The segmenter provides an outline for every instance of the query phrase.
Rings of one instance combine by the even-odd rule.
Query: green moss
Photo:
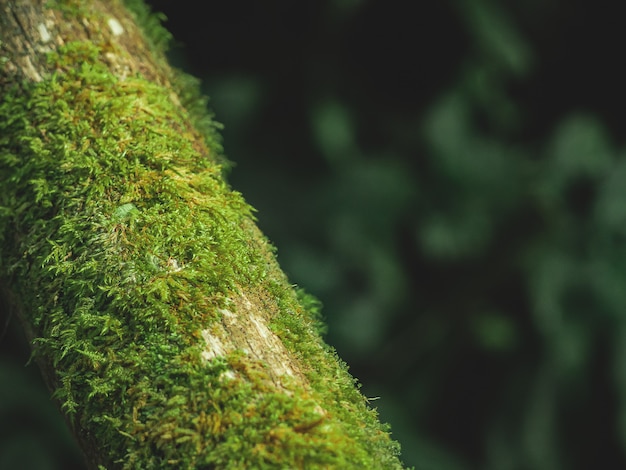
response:
[[[104,466],[130,468],[399,468],[398,450],[359,393],[345,366],[320,339],[319,304],[308,296],[296,293],[276,268],[267,244],[252,226],[252,209],[225,183],[214,137],[215,125],[201,113],[197,90],[188,93],[192,114],[172,99],[171,91],[139,77],[115,78],[100,61],[101,50],[91,43],[70,43],[48,58],[58,73],[43,82],[7,91],[0,106],[0,275],[8,278],[38,336],[33,354],[52,360],[57,376],[54,395],[74,426],[86,432],[101,448]],[[238,294],[242,287],[263,296],[272,313],[270,328],[301,363],[310,386],[305,390],[285,378],[286,393],[274,388],[267,365],[237,350],[207,362],[202,357],[204,346],[200,332],[219,320]],[[200,142],[191,122],[203,122],[207,146]]]
[[[45,4],[47,8],[54,9],[62,12],[65,18],[71,18],[76,17],[85,16],[89,14],[89,10],[88,3],[84,0],[46,0]]]
[[[123,0],[124,5],[135,17],[136,22],[139,24],[147,40],[155,53],[164,53],[168,48],[172,40],[172,35],[162,24],[167,18],[163,13],[157,12],[153,12],[150,7],[141,0]]]
[[[173,69],[172,83],[183,107],[187,110],[193,125],[204,137],[207,145],[219,156],[223,169],[229,169],[231,164],[222,156],[221,136],[218,131],[223,127],[213,119],[213,115],[208,108],[208,97],[201,93],[198,79],[179,70]],[[167,52],[173,38],[171,34],[162,24],[167,18],[163,13],[155,12],[141,0],[123,0],[124,4],[131,12],[140,26],[154,54],[160,56]]]

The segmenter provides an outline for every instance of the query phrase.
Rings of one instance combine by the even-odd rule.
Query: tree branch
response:
[[[271,247],[256,227],[250,206],[224,182],[216,126],[205,113],[205,103],[190,79],[168,68],[161,47],[168,35],[139,1],[84,1],[0,0],[0,185],[0,271],[5,299],[18,314],[47,383],[85,454],[90,468],[401,468],[397,448],[334,352],[320,340],[317,302],[292,288],[276,263]]]

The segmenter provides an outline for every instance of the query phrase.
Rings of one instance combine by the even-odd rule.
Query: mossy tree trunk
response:
[[[140,1],[86,0],[0,0],[0,273],[3,295],[22,323],[45,380],[85,454],[89,468],[401,468],[396,447],[335,353],[320,340],[317,302],[292,287],[277,265],[271,248],[257,228],[250,207],[225,183],[216,130],[193,80],[169,68],[162,52],[168,35]]]

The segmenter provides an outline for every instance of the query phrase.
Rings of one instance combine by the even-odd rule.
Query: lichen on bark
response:
[[[294,290],[276,264],[272,248],[254,225],[253,209],[225,181],[214,122],[199,110],[204,103],[188,80],[168,68],[157,45],[164,34],[158,27],[151,43],[134,25],[138,15],[155,30],[154,21],[139,2],[130,2],[136,18],[118,1],[1,2],[0,33],[2,102],[0,109],[0,271],[6,297],[18,311],[46,381],[93,468],[400,468],[398,448],[366,403],[346,367],[320,338],[318,310]]]

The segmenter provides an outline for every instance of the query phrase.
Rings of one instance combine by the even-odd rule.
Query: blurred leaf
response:
[[[210,83],[206,88],[210,88],[212,97],[210,106],[219,111],[219,119],[232,125],[237,126],[233,131],[242,131],[241,127],[249,125],[259,108],[263,94],[261,84],[256,80],[250,76],[233,74],[228,76],[218,77],[213,76]]]
[[[471,326],[479,346],[487,350],[498,352],[504,352],[509,351],[516,347],[519,340],[516,327],[509,316],[505,314],[496,312],[473,315]]]
[[[506,67],[507,71],[518,76],[523,76],[530,71],[532,57],[529,48],[523,38],[518,32],[506,12],[497,2],[477,0],[466,0],[460,3],[462,13],[481,53],[488,59],[493,66]]]
[[[318,104],[312,111],[312,129],[317,143],[321,150],[324,157],[328,160],[331,165],[345,165],[353,160],[357,150],[354,133],[354,128],[352,120],[347,109],[336,101],[328,101]]]
[[[567,285],[571,281],[575,268],[570,257],[563,253],[556,250],[546,248],[545,251],[538,252],[537,258],[533,260],[531,270],[528,275],[530,295],[532,303],[532,311],[536,328],[546,339],[553,338],[558,334],[565,320],[561,301],[563,293]]]
[[[488,216],[480,206],[467,204],[470,201],[462,201],[468,205],[455,214],[447,214],[437,213],[420,221],[417,233],[419,245],[427,256],[443,260],[458,259],[480,255],[490,242],[492,226]]]
[[[548,146],[548,150],[553,166],[550,172],[558,186],[577,177],[599,178],[603,176],[611,166],[614,156],[605,129],[597,119],[583,115],[572,115],[562,122],[557,128],[551,141]]]
[[[626,155],[622,153],[619,159],[613,166],[609,167],[608,162],[604,163],[607,167],[607,177],[600,183],[598,198],[595,207],[596,218],[595,222],[599,227],[609,231],[613,234],[622,236],[626,236]],[[595,163],[600,167],[600,162]],[[609,154],[606,151],[604,155]]]
[[[472,123],[472,106],[468,99],[458,91],[441,98],[431,109],[426,118],[424,127],[425,137],[431,147],[433,164],[454,186],[449,189],[455,191],[467,189],[491,199],[490,204],[499,202],[503,197],[508,200],[518,190],[519,180],[523,175],[520,165],[522,154],[512,147],[480,134]]]

